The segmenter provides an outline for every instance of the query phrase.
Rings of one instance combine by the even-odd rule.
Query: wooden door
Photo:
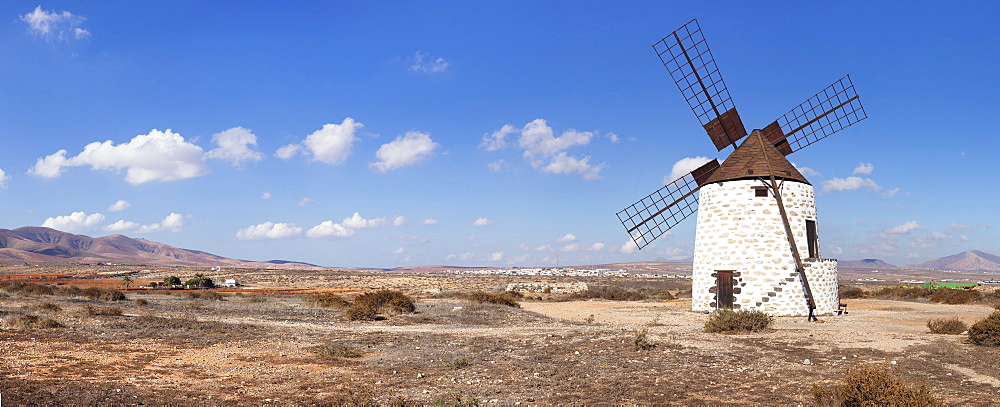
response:
[[[717,300],[717,308],[733,309],[733,271],[717,271],[717,284],[716,288]]]

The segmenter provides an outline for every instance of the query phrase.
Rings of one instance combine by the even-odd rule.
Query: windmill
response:
[[[708,47],[697,20],[692,20],[652,46],[719,152],[732,145],[734,149],[722,164],[715,158],[616,214],[640,250],[694,213],[698,212],[692,274],[692,311],[707,311],[721,308],[738,309],[758,309],[773,315],[810,317],[837,312],[839,304],[836,260],[820,258],[813,187],[785,156],[867,118],[849,76],[843,77],[765,127],[747,133]],[[806,258],[800,255],[799,248],[806,248]]]

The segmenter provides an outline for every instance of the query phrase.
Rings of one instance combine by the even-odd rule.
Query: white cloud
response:
[[[576,237],[576,236],[570,233],[567,233],[567,234],[560,238],[556,240],[556,242],[561,243],[580,240]]]
[[[490,172],[500,172],[505,164],[505,160],[504,159],[500,159],[500,160],[490,163],[487,164],[488,168],[489,168]]]
[[[684,176],[703,165],[711,159],[703,156],[697,156],[695,157],[687,157],[679,160],[673,164],[670,174],[663,178],[663,184],[668,184]]]
[[[568,252],[566,253],[579,251],[582,249],[581,245],[577,243],[573,243],[565,246],[561,249],[561,252]]]
[[[385,218],[364,219],[358,212],[355,212],[352,216],[344,219],[341,224],[345,227],[354,229],[369,228],[373,228],[381,226],[387,223]]]
[[[518,141],[520,147],[524,149],[524,156],[542,156],[553,155],[568,148],[579,145],[587,145],[595,133],[589,132],[580,132],[572,129],[565,132],[560,137],[554,137],[553,130],[544,119],[536,119],[525,125],[521,132],[521,136]]]
[[[822,188],[824,192],[835,191],[855,190],[863,188],[866,188],[873,192],[877,192],[881,189],[873,179],[857,177],[851,176],[853,177],[841,178],[835,178],[825,181]]]
[[[949,228],[953,230],[972,231],[976,230],[977,226],[975,225],[970,225],[960,224],[956,222],[952,222],[949,227]]]
[[[397,137],[394,141],[384,144],[377,150],[376,155],[379,161],[368,164],[378,171],[384,173],[390,170],[414,164],[430,156],[434,149],[439,146],[437,143],[433,142],[429,134],[416,131],[409,131],[403,136]]]
[[[482,217],[477,219],[471,224],[474,226],[485,226],[489,225],[493,223],[493,221],[487,218]]]
[[[900,191],[900,188],[897,187],[887,191],[882,195],[887,198],[892,198],[897,195]]]
[[[259,161],[263,159],[263,154],[253,150],[249,146],[257,146],[257,139],[250,129],[239,127],[234,127],[213,135],[212,140],[219,147],[209,151],[206,154],[206,158],[230,161],[234,166],[239,167],[245,162],[250,161]]]
[[[94,142],[87,145],[81,153],[74,157],[66,158],[66,150],[60,150],[51,155],[38,159],[29,174],[50,178],[60,177],[64,167],[90,165],[93,169],[126,170],[125,182],[135,185],[153,181],[174,181],[206,175],[209,171],[204,162],[204,154],[202,148],[185,140],[182,136],[167,129],[164,133],[154,129],[148,134],[136,136],[127,143],[116,145],[110,140],[102,143]]]
[[[40,5],[30,13],[20,16],[21,20],[28,24],[30,32],[49,41],[56,40],[79,40],[88,38],[92,35],[88,30],[78,27],[86,20],[84,17],[75,15],[67,11],[58,12],[42,10]]]
[[[104,227],[103,230],[115,232],[128,231],[134,230],[143,226],[136,222],[121,220],[117,221]]]
[[[606,245],[602,242],[596,242],[588,248],[585,250],[595,252],[600,251],[604,249]]]
[[[426,219],[421,223],[424,225],[433,225],[438,223],[438,220],[434,219]]]
[[[343,162],[351,155],[354,142],[358,140],[355,134],[357,130],[363,127],[363,123],[355,122],[352,118],[346,117],[341,124],[326,124],[320,129],[307,136],[302,143],[313,157],[311,161],[319,161],[328,164],[338,164]],[[282,149],[286,149],[285,153],[288,153],[289,145],[279,149],[279,158],[287,158],[282,156]]]
[[[816,171],[809,167],[800,167],[793,162],[791,163],[803,176],[808,177],[818,176],[821,175],[818,171]]]
[[[241,229],[236,233],[236,237],[241,240],[279,239],[299,236],[302,232],[302,228],[294,223],[274,223],[269,221],[260,224],[254,225]]]
[[[102,228],[106,231],[134,231],[137,233],[153,233],[163,231],[180,232],[183,228],[184,224],[183,215],[175,213],[171,213],[160,222],[147,225],[143,225],[131,221],[119,220]]]
[[[125,210],[131,207],[130,203],[124,200],[118,200],[107,208],[107,212],[113,212]]]
[[[874,168],[873,164],[869,163],[860,163],[853,169],[853,174],[871,174]]]
[[[620,138],[617,134],[609,132],[604,136],[606,137],[613,143],[618,143],[620,142]]]
[[[506,147],[506,137],[517,132],[517,128],[509,124],[505,124],[501,129],[488,134],[484,134],[481,142],[479,148],[485,149],[487,151],[495,151]]]
[[[437,73],[445,71],[449,65],[446,59],[440,57],[436,58],[429,56],[429,54],[419,51],[417,51],[411,59],[411,64],[409,68],[412,71],[426,73]]]
[[[540,166],[541,161],[533,161],[532,166],[543,172],[555,174],[564,174],[579,173],[585,180],[593,180],[600,179],[599,172],[607,166],[604,164],[593,166],[589,164],[590,156],[579,158],[568,156],[566,152],[561,152],[553,158],[549,165]]]
[[[395,216],[392,221],[392,225],[395,226],[403,226],[408,225],[408,224],[403,216]]]
[[[313,199],[308,197],[304,197],[299,201],[297,205],[299,206],[303,206],[314,201]]]
[[[261,199],[268,200],[266,199],[271,199],[272,197],[271,193],[267,192],[265,192],[261,195]]]
[[[843,248],[839,246],[835,246],[830,249],[830,253],[834,255],[839,255],[843,254]]]
[[[7,187],[7,183],[11,178],[6,172],[1,169],[0,170],[0,189],[6,189]]]
[[[297,144],[290,144],[279,148],[275,151],[275,156],[282,159],[288,159],[293,157],[301,150],[301,145]]]
[[[399,248],[392,251],[393,254],[402,254],[406,252],[406,250],[402,247]]]
[[[306,235],[311,238],[349,238],[354,235],[354,230],[343,226],[330,220],[328,220],[308,230]]]
[[[620,246],[618,250],[620,253],[627,254],[632,254],[638,252],[638,247],[633,240],[629,239]]]
[[[905,234],[918,229],[925,229],[915,221],[911,220],[899,225],[890,228],[885,231],[885,233],[894,234]]]
[[[537,252],[549,252],[553,251],[553,249],[551,245],[545,244],[547,245],[542,245],[535,248],[533,250]]]
[[[40,226],[50,228],[70,233],[82,233],[97,229],[100,224],[105,219],[104,215],[100,213],[88,214],[82,211],[66,215],[47,218]]]
[[[493,252],[493,253],[489,255],[489,260],[495,262],[503,261],[502,260],[505,254],[502,252]]]

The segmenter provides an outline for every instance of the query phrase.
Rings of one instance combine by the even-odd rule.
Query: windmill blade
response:
[[[718,150],[734,144],[748,134],[736,110],[696,18],[653,45],[655,51]]]
[[[716,158],[699,168],[661,188],[621,211],[617,215],[640,250],[696,211],[698,202],[694,194],[709,178],[720,165]]]
[[[846,75],[810,98],[763,129],[764,134],[784,155],[788,155],[856,123],[867,118],[866,114],[849,76]]]

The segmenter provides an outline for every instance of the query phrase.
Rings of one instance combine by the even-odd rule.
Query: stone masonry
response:
[[[802,281],[796,270],[777,203],[773,196],[756,197],[754,188],[764,186],[761,180],[733,180],[704,185],[700,190],[692,279],[692,311],[710,311],[717,308],[717,271],[733,271],[733,309],[758,309],[774,316],[806,316],[808,312]],[[836,312],[839,302],[837,270],[837,261],[832,259],[808,258],[806,220],[816,221],[815,200],[812,185],[795,181],[779,182],[782,198],[792,231],[816,304],[816,315],[832,314]]]

